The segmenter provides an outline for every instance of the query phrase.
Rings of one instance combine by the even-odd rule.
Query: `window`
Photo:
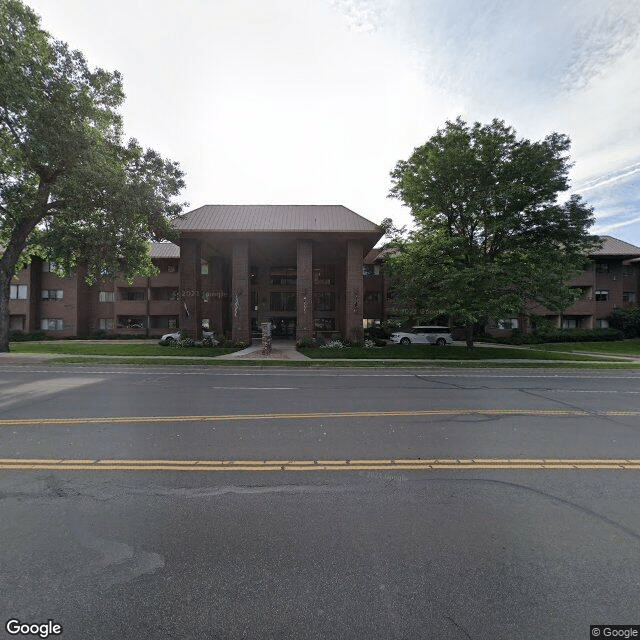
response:
[[[115,293],[112,291],[100,291],[99,294],[98,298],[99,302],[114,302],[115,300]]]
[[[177,271],[177,265],[174,263],[169,263],[167,266],[167,272],[172,273],[178,272]]]
[[[295,285],[297,281],[297,270],[293,267],[275,267],[270,270],[270,285]]]
[[[143,301],[146,299],[145,290],[127,289],[121,289],[121,300],[132,301]]]
[[[317,331],[335,331],[336,326],[335,322],[335,318],[314,318],[314,329]]]
[[[146,328],[146,319],[143,317],[132,317],[118,316],[117,321],[117,328],[141,329]]]
[[[42,290],[41,295],[42,299],[57,300],[63,300],[64,290]]]
[[[55,272],[57,268],[57,264],[54,262],[43,262],[42,267],[42,271],[45,272],[49,272],[53,273]]]
[[[314,285],[326,285],[331,286],[335,284],[335,269],[333,265],[324,265],[313,268],[313,281]]]
[[[379,275],[380,273],[380,265],[363,265],[363,276],[370,276]]]
[[[605,329],[609,328],[609,324],[607,320],[605,319],[597,319],[596,322],[596,328],[599,329]]]
[[[10,299],[18,299],[23,300],[27,299],[28,295],[28,289],[27,285],[10,285]]]
[[[324,312],[335,311],[335,294],[332,292],[316,292],[314,295],[314,310]]]
[[[201,264],[201,272],[200,270],[201,275],[208,275],[209,273],[209,263],[205,261],[202,261]]]
[[[285,311],[296,311],[296,292],[271,292],[270,309],[272,312]]]
[[[634,274],[634,270],[633,266],[629,265],[624,265],[622,268],[622,275],[627,277],[635,275]]]
[[[519,322],[518,318],[510,318],[508,319],[501,319],[497,321],[497,328],[499,329],[506,330],[519,329]]]
[[[365,292],[364,299],[364,303],[380,303],[382,296],[381,292],[371,291],[367,291],[369,292]]]
[[[609,291],[607,290],[596,290],[595,293],[595,300],[598,301],[607,301],[608,299]]]
[[[576,318],[563,318],[562,323],[562,329],[574,329],[578,327],[578,322]]]
[[[595,266],[596,268],[596,273],[609,273],[609,264],[607,263],[598,262]]]
[[[631,303],[635,303],[636,301],[636,293],[634,292],[623,292],[623,301],[626,302]]]
[[[56,319],[44,318],[41,322],[41,330],[48,331],[57,331],[64,329],[63,319]]]
[[[112,318],[100,318],[99,321],[99,329],[102,330],[110,330],[114,328],[114,322]]]
[[[19,315],[10,315],[10,324],[9,328],[13,331],[24,331],[25,325],[25,316]]]

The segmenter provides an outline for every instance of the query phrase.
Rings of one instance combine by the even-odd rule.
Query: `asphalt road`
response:
[[[19,637],[5,631],[5,621],[61,624],[63,639],[158,638],[432,638],[439,639],[588,638],[590,624],[640,624],[640,374],[624,371],[456,370],[317,370],[3,366],[0,377],[0,637]]]

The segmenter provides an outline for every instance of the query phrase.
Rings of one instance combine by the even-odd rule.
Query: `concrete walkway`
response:
[[[310,361],[311,359],[296,350],[296,342],[293,340],[274,340],[272,343],[272,351],[270,355],[262,355],[262,346],[259,340],[246,349],[229,354],[217,356],[213,359],[220,360],[287,360]]]

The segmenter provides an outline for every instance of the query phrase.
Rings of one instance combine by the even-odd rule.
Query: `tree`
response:
[[[121,118],[117,111],[124,99],[121,74],[100,69],[90,70],[84,57],[40,28],[40,19],[19,0],[0,0],[0,241],[3,251],[0,261],[0,351],[8,351],[10,283],[18,268],[34,254],[56,262],[61,272],[70,273],[81,263],[87,263],[89,281],[120,272],[126,278],[154,273],[148,250],[148,239],[173,238],[170,219],[180,213],[182,206],[172,201],[184,186],[183,175],[177,163],[164,159],[153,150],[141,148],[135,140],[123,142]]]
[[[416,227],[407,235],[395,234],[393,244],[399,249],[387,263],[399,304],[414,317],[428,320],[442,314],[448,314],[467,326],[467,345],[473,347],[473,324],[520,313],[528,301],[535,301],[553,310],[563,310],[575,300],[576,294],[565,283],[586,264],[586,254],[598,243],[586,232],[593,222],[593,212],[576,194],[560,205],[557,195],[569,189],[568,172],[571,166],[566,153],[571,145],[568,137],[553,132],[540,142],[518,139],[514,130],[495,118],[488,126],[478,123],[469,125],[459,117],[454,123],[450,121],[405,161],[399,161],[392,173],[391,197],[397,198],[411,209]]]

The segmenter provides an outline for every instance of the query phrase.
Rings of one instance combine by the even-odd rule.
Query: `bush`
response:
[[[608,318],[608,320],[612,328],[622,331],[627,338],[640,337],[640,306],[635,305],[627,308],[614,310]]]
[[[316,344],[314,340],[311,338],[307,337],[303,337],[297,341],[297,348],[315,348]]]
[[[240,349],[244,349],[250,346],[249,342],[240,340],[241,341],[236,341],[233,346],[236,348]]]
[[[13,330],[9,332],[9,341],[14,342],[35,341],[50,340],[54,339],[43,331],[35,331],[31,333],[27,333],[17,330]]]
[[[612,341],[624,339],[624,335],[619,329],[574,329],[566,330],[556,329],[550,331],[548,330],[535,333],[516,335],[509,337],[495,337],[491,340],[497,343],[514,345],[569,342],[581,342]]]

